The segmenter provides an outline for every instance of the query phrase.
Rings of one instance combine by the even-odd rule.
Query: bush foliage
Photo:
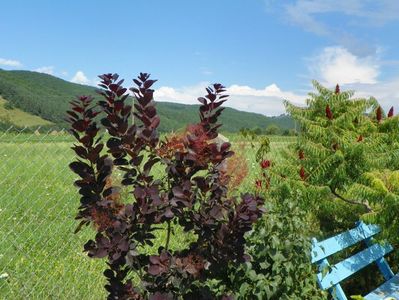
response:
[[[131,90],[138,102],[134,106],[136,124],[130,124],[132,107],[127,104],[128,94],[117,74],[102,74],[99,93],[104,98],[95,105],[91,96],[82,96],[71,102],[72,108],[68,113],[71,132],[78,142],[73,148],[79,158],[70,164],[71,169],[80,177],[75,183],[81,196],[81,203],[77,217],[80,221],[77,231],[85,225],[93,224],[97,231],[95,238],[87,242],[84,248],[90,257],[107,259],[107,268],[104,272],[107,282],[108,299],[214,299],[215,293],[206,282],[213,280],[224,282],[228,279],[228,266],[239,266],[250,258],[245,252],[245,233],[251,230],[253,225],[263,213],[263,198],[245,193],[238,199],[227,195],[228,175],[225,170],[225,160],[233,154],[228,143],[217,143],[218,119],[224,109],[220,107],[228,98],[221,83],[208,87],[206,96],[198,98],[201,105],[199,111],[200,123],[188,126],[185,135],[160,141],[157,131],[160,121],[154,103],[152,86],[156,81],[149,78],[149,74],[141,73],[134,81],[135,85]],[[184,250],[176,250],[169,247],[173,226],[181,226],[185,232],[192,234],[196,238]],[[126,202],[120,200],[120,189],[112,184],[109,179],[115,167],[123,173],[122,185],[128,188],[132,197]],[[150,255],[143,249],[153,246],[156,231],[166,230],[165,246],[160,247],[155,255]],[[162,176],[154,176],[154,165],[164,169]],[[105,128],[108,134],[105,138],[102,133]],[[220,296],[226,299],[231,296],[225,294]],[[134,274],[138,274],[138,280],[133,280]]]
[[[247,250],[253,259],[231,272],[231,288],[236,290],[237,299],[323,299],[326,297],[317,286],[315,273],[310,262],[309,252],[310,246],[310,225],[309,215],[297,206],[297,199],[301,197],[300,191],[293,193],[287,185],[281,185],[274,189],[274,195],[268,195],[267,215],[258,222],[247,238]]]

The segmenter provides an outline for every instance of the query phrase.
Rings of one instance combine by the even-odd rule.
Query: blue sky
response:
[[[303,103],[307,93],[312,90],[311,80],[315,79],[331,88],[338,82],[345,88],[356,90],[358,96],[375,96],[387,110],[392,104],[398,109],[399,91],[399,1],[393,0],[370,1],[366,0],[295,0],[291,1],[243,0],[213,0],[190,1],[182,0],[110,1],[78,0],[60,1],[40,0],[32,1],[14,0],[1,2],[0,22],[0,68],[33,70],[48,73],[76,83],[95,85],[99,73],[116,72],[129,81],[139,72],[149,72],[160,81],[156,85],[156,100],[186,103],[194,103],[207,84],[218,81],[228,87],[231,98],[228,105],[242,110],[259,112],[268,115],[277,115],[284,112],[282,98],[297,103]]]

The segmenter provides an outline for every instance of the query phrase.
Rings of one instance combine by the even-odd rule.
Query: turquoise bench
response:
[[[317,280],[319,285],[322,290],[328,290],[335,300],[348,300],[340,284],[345,279],[372,263],[376,263],[386,281],[375,290],[363,297],[368,300],[387,299],[392,300],[396,299],[399,300],[399,273],[395,275],[384,258],[384,256],[393,250],[392,246],[389,244],[374,243],[372,237],[380,232],[380,228],[376,225],[358,222],[355,228],[352,229],[323,241],[318,241],[312,238],[311,257],[311,262],[316,264],[318,268]],[[334,254],[359,242],[363,242],[367,248],[334,265],[330,265],[327,258]]]

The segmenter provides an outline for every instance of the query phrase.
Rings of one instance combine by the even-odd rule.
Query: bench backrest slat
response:
[[[379,226],[372,224],[367,225],[360,221],[358,226],[350,230],[335,236],[327,239],[323,241],[317,242],[312,245],[311,254],[311,262],[313,263],[317,262],[334,254],[361,241],[370,237],[380,232]]]
[[[330,271],[323,275],[323,271],[317,274],[317,278],[319,282],[320,287],[324,290],[330,288],[368,265],[373,262],[379,259],[385,255],[393,250],[392,246],[388,244],[380,245],[382,244],[374,244],[368,248],[332,266]]]

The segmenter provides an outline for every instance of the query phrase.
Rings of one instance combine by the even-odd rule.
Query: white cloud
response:
[[[286,22],[296,25],[307,31],[317,35],[327,37],[330,41],[342,45],[356,55],[367,56],[376,53],[377,49],[369,38],[358,34],[355,28],[374,27],[382,27],[388,23],[399,21],[399,1],[395,0],[382,0],[378,1],[368,0],[298,0],[288,3],[282,1],[275,4],[281,14],[285,18]],[[339,27],[332,20],[337,20],[337,15],[339,19]],[[269,0],[264,0],[266,7],[270,6]],[[328,14],[331,18],[326,17]]]
[[[20,61],[8,59],[0,58],[0,65],[12,67],[21,67],[22,65],[22,63]]]
[[[322,23],[316,20],[313,16],[313,14],[319,12],[326,3],[322,4],[323,3],[318,3],[307,1],[297,1],[295,4],[287,5],[286,4],[285,11],[288,20],[292,23],[299,25],[307,31],[312,32],[319,35],[326,35],[330,34],[330,30]]]
[[[303,100],[303,96],[290,92],[284,92],[274,83],[267,86],[263,89],[255,89],[248,86],[235,85],[231,85],[231,86],[227,88],[229,94],[233,96],[247,96],[268,97],[274,97],[284,99],[289,99],[293,101],[297,101],[301,102]]]
[[[180,103],[187,104],[195,104],[199,103],[195,100],[199,97],[204,94],[204,88],[208,86],[210,83],[203,82],[193,86],[180,88],[176,88],[164,86],[159,88],[155,90],[154,96],[155,100],[160,101],[164,101]]]
[[[260,113],[266,115],[279,115],[285,112],[283,100],[287,100],[299,104],[303,104],[306,97],[305,95],[299,95],[292,92],[282,91],[276,84],[272,84],[262,89],[256,89],[248,86],[238,85],[232,85],[227,88],[227,92],[230,96],[229,100],[225,104],[225,105],[239,110]],[[196,99],[202,95],[206,94],[205,87],[209,85],[208,83],[201,83],[194,86],[181,88],[163,87],[156,90],[154,96],[156,101],[164,101],[187,104],[200,104]]]
[[[396,112],[399,112],[399,88],[398,90],[399,82],[399,77],[383,81],[385,82],[380,82],[376,84],[354,84],[346,85],[345,89],[355,90],[355,97],[365,97],[367,98],[372,96],[378,100],[378,101],[385,110],[387,110],[392,106],[394,106]]]
[[[34,70],[34,71],[47,74],[52,75],[54,75],[54,66],[45,66],[38,68]]]
[[[71,80],[71,82],[86,85],[90,85],[91,83],[91,82],[82,71],[78,70]]]
[[[371,1],[363,0],[297,0],[295,3],[284,5],[285,12],[290,21],[299,25],[308,31],[323,35],[333,33],[333,28],[327,25],[326,22],[322,22],[317,16],[329,13],[334,13],[344,15],[351,18],[351,24],[358,24],[370,26],[382,26],[390,21],[399,21],[399,2],[395,0]]]
[[[384,61],[379,58],[380,52],[373,56],[361,57],[355,55],[344,48],[339,46],[334,47],[328,47],[323,49],[320,54],[308,60],[309,64],[310,74],[312,78],[317,80],[327,87],[333,89],[338,82],[342,90],[355,90],[355,97],[367,98],[372,96],[377,99],[383,108],[387,110],[392,106],[395,106],[395,111],[399,111],[399,88],[399,77],[381,80],[379,77],[381,70],[385,64],[395,65],[397,61]]]
[[[379,64],[376,57],[369,56],[362,58],[356,56],[343,47],[337,46],[324,48],[320,54],[313,58],[309,59],[309,69],[313,78],[328,86],[332,86],[336,84],[352,84],[356,83],[365,84],[372,84],[377,83],[377,78],[379,74]]]
[[[326,68],[328,75],[320,80],[322,84],[329,88],[334,88],[337,82],[340,84],[342,90],[355,90],[355,97],[367,97],[374,96],[386,111],[392,106],[395,106],[395,111],[399,113],[399,88],[399,77],[394,79],[383,81],[377,81],[377,75],[372,72],[360,72],[357,70],[363,70],[361,62],[349,55],[348,61],[357,62],[352,64],[341,73],[332,69]],[[257,89],[249,86],[235,84],[227,87],[227,92],[230,96],[225,106],[244,111],[259,113],[269,116],[279,115],[285,113],[285,109],[283,104],[283,100],[287,100],[297,105],[304,105],[307,94],[281,90],[277,84],[273,83],[261,89]],[[163,86],[156,90],[154,96],[156,101],[163,101],[187,104],[199,104],[197,98],[206,94],[205,88],[209,85],[206,81],[193,86],[178,88]],[[360,80],[356,80],[361,76],[349,77],[345,72],[354,72],[358,74],[365,75]],[[342,65],[338,63],[332,65],[338,67]],[[349,54],[345,53],[344,58]],[[308,92],[312,91],[310,87]]]

